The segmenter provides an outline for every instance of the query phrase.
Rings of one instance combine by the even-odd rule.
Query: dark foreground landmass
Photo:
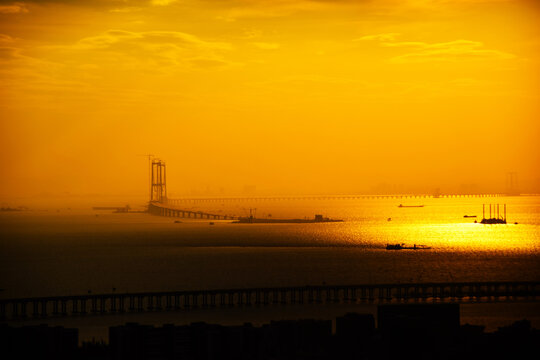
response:
[[[11,327],[5,324],[0,325],[0,356],[4,359],[190,359],[236,359],[432,359],[534,359],[540,356],[540,330],[531,328],[530,322],[525,319],[492,332],[484,332],[484,326],[460,325],[459,304],[409,304],[405,305],[379,305],[376,327],[373,314],[348,313],[335,319],[335,332],[331,320],[308,319],[275,321],[257,327],[248,323],[237,326],[225,326],[200,322],[178,326],[168,324],[158,327],[133,323],[109,328],[109,342],[84,342],[79,347],[77,330],[60,327],[36,326]]]

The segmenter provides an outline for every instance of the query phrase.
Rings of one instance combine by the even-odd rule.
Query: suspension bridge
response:
[[[320,200],[357,200],[380,199],[415,199],[438,198],[489,197],[494,197],[507,196],[504,194],[412,194],[390,195],[324,195],[302,196],[270,196],[248,197],[202,197],[182,198],[174,199],[167,196],[166,166],[165,162],[159,159],[152,159],[150,165],[150,199],[148,207],[148,212],[155,215],[171,217],[228,220],[235,220],[240,217],[236,215],[227,215],[186,209],[188,206],[198,203],[249,202],[275,201]]]

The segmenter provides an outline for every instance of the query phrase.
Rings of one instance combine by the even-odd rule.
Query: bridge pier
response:
[[[100,311],[101,313],[105,313],[106,311],[106,303],[107,299],[105,297],[101,297],[100,300]]]
[[[137,296],[137,305],[136,303],[137,308],[136,312],[143,312],[144,310],[144,296]]]
[[[41,305],[42,310],[41,311],[41,315],[42,317],[46,317],[47,315],[47,302],[46,300],[42,300]]]
[[[110,302],[110,306],[109,311],[112,313],[116,313],[117,311],[117,298],[113,295],[109,298]]]
[[[190,298],[189,294],[185,294],[184,297],[184,309],[189,309],[190,307]]]
[[[366,287],[362,287],[361,290],[361,300],[365,301],[366,300],[368,299],[367,291]]]
[[[406,285],[403,289],[403,298],[406,303],[409,299],[409,287],[407,286]]]
[[[276,304],[279,302],[278,295],[278,290],[273,290],[273,294],[272,299],[273,303]]]
[[[387,301],[391,301],[393,297],[392,294],[392,287],[387,287],[386,290],[386,299]]]
[[[34,301],[32,302],[33,310],[32,316],[35,318],[39,317],[39,303],[38,301]],[[18,315],[17,310],[18,303],[14,303],[13,306],[14,317]]]
[[[129,304],[128,309],[128,311],[133,312],[135,311],[135,297],[133,295],[129,295],[128,300]]]
[[[378,293],[378,298],[380,302],[381,300],[381,303],[384,299],[384,292],[385,288],[384,287],[380,287],[377,289]]]
[[[241,306],[245,303],[243,301],[243,297],[244,293],[241,291],[240,290],[237,294],[237,303],[240,307]]]
[[[52,316],[83,315],[87,312],[86,301],[90,301],[90,311],[94,314],[125,312],[126,304],[129,311],[136,312],[162,310],[162,304],[166,310],[179,309],[183,300],[185,309],[197,307],[201,301],[203,307],[216,306],[216,300],[222,306],[251,306],[253,301],[256,305],[281,304],[323,303],[357,302],[357,291],[361,301],[397,302],[420,301],[445,302],[449,297],[452,302],[509,301],[520,299],[536,299],[540,289],[540,282],[471,282],[467,283],[394,284],[343,286],[317,286],[244,289],[227,290],[197,291],[170,293],[114,294],[90,295],[67,297],[51,297],[47,298],[0,300],[0,318],[23,319],[29,315],[27,310],[31,310],[34,318]]]
[[[208,293],[204,292],[200,295],[202,296],[202,306],[203,308],[207,308],[208,306],[208,301],[207,294]]]
[[[223,306],[221,307],[225,306],[225,293],[222,292],[219,294],[220,298],[220,306]]]
[[[125,312],[125,297],[123,296],[122,295],[119,299],[119,307],[118,311],[122,313]]]
[[[53,305],[53,309],[52,314],[55,316],[59,315],[59,304],[58,300],[54,300],[52,301]]]
[[[24,301],[23,300],[20,304],[21,309],[20,313],[20,317],[22,318],[26,318],[27,316],[27,303]]]
[[[96,313],[98,312],[97,307],[97,299],[96,297],[92,297],[91,300],[91,312],[95,314]]]
[[[426,302],[428,295],[427,286],[422,286],[420,287],[422,296],[421,297],[422,301]]]
[[[333,301],[334,303],[338,303],[340,301],[339,294],[339,290],[338,288],[334,288],[332,289],[333,295]]]
[[[12,317],[14,318],[18,318],[19,316],[19,302],[14,302],[12,306]]]

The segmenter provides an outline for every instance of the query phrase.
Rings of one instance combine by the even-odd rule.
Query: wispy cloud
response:
[[[398,48],[407,50],[409,52],[387,59],[391,63],[418,63],[438,61],[456,61],[482,59],[511,59],[516,58],[516,55],[501,51],[486,48],[483,42],[460,39],[446,42],[434,43],[430,43],[415,41],[398,41],[399,33],[384,33],[383,34],[367,35],[352,41],[378,41],[380,46],[390,48]]]
[[[227,21],[235,21],[239,19],[260,18],[278,18],[290,16],[301,12],[312,11],[319,11],[333,7],[340,3],[323,0],[284,0],[262,1],[255,1],[245,0],[243,1],[236,1],[225,11],[217,18]]]
[[[430,44],[421,42],[387,43],[382,45],[389,47],[404,47],[413,49],[413,51],[408,53],[391,58],[388,62],[397,63],[418,63],[436,61],[455,61],[464,60],[487,59],[512,59],[517,57],[515,55],[498,50],[486,49],[482,42],[466,40],[456,40],[448,42]]]
[[[1,34],[0,32],[0,43],[10,43],[14,41],[14,37],[13,39],[11,36],[5,34]]]
[[[110,9],[109,12],[114,13],[125,13],[138,12],[144,10],[144,8],[140,7],[128,6],[124,6],[126,7],[121,7]]]
[[[176,2],[178,0],[151,0],[150,3],[151,5],[158,6],[164,6],[169,5]]]
[[[13,66],[13,63],[28,59],[28,58],[20,54],[22,50],[18,45],[15,38],[5,34],[0,34],[0,62],[5,67],[9,61]]]
[[[10,14],[25,13],[29,12],[27,5],[24,3],[19,2],[15,2],[13,3],[4,5],[0,5],[0,14]]]
[[[132,65],[142,69],[146,68],[151,71],[160,71],[166,68],[177,67],[201,67],[205,68],[225,66],[229,63],[223,55],[232,49],[232,45],[225,42],[204,40],[194,35],[182,32],[166,31],[133,32],[121,30],[109,30],[98,35],[84,38],[67,49],[74,51],[88,51],[94,56],[99,56],[100,52],[112,53],[116,56],[111,56],[112,61],[118,61],[123,58]]]
[[[401,34],[397,33],[384,33],[380,34],[366,35],[352,41],[368,41],[372,40],[381,41],[393,41]]]
[[[280,48],[280,44],[276,43],[260,42],[252,42],[251,44],[256,47],[263,50],[275,50],[279,48]]]
[[[9,61],[18,58],[19,49],[12,47],[4,46],[0,46],[0,60],[1,62],[5,61]]]
[[[107,9],[113,12],[129,12],[138,10],[149,7],[163,7],[177,3],[179,0],[36,0],[12,1],[0,0],[0,14],[24,13],[29,12],[33,5],[37,5],[43,7],[64,4],[72,7],[75,6],[84,8]]]
[[[229,50],[233,47],[228,43],[220,42],[205,41],[194,35],[182,32],[166,31],[132,32],[121,30],[108,30],[102,34],[82,39],[77,43],[77,47],[93,49],[100,49],[113,48],[114,46],[128,43],[144,45],[150,45],[169,44],[178,46],[225,50]]]

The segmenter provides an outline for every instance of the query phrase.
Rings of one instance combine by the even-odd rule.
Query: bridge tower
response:
[[[515,172],[508,172],[506,178],[506,195],[512,196],[514,195],[518,195],[520,194],[518,186],[517,173]]]
[[[159,159],[153,159],[151,165],[151,185],[150,202],[158,202],[162,203],[167,201],[166,180],[166,167],[165,162]]]

